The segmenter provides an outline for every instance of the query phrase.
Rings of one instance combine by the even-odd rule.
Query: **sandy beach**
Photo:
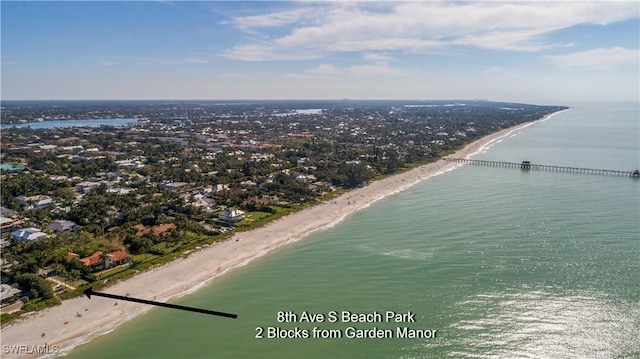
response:
[[[241,266],[277,248],[300,239],[315,231],[333,226],[355,211],[366,207],[377,200],[401,191],[425,179],[462,165],[441,160],[371,183],[365,187],[354,190],[331,200],[280,219],[252,231],[239,233],[227,240],[208,246],[185,257],[143,273],[107,288],[105,292],[164,302],[197,290],[215,278],[236,267]],[[121,324],[149,310],[152,306],[98,297],[78,297],[64,302],[60,305],[29,315],[2,328],[0,339],[3,347],[1,357],[8,358],[53,357],[69,351],[74,347],[113,330]],[[539,120],[523,124],[489,135],[470,144],[455,153],[451,157],[467,157],[480,152],[503,137],[537,122],[551,118],[557,112]],[[46,342],[50,355],[33,353],[32,346],[44,346]],[[9,353],[9,346],[23,345],[27,348],[20,353]]]

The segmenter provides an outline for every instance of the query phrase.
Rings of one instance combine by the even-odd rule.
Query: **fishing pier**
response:
[[[587,168],[560,166],[539,164],[532,163],[529,161],[522,161],[521,163],[513,162],[496,161],[480,160],[460,158],[446,157],[443,160],[450,162],[455,162],[476,165],[512,168],[519,168],[523,170],[541,170],[561,172],[567,172],[591,174],[604,175],[623,176],[636,178],[640,178],[640,170],[628,171]]]

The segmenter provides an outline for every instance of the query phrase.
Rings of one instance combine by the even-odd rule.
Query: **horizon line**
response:
[[[92,101],[96,102],[105,101],[222,101],[226,102],[233,101],[325,101],[463,101],[486,102],[523,103],[531,104],[541,102],[561,102],[559,101],[542,101],[524,102],[521,100],[506,100],[483,98],[231,98],[227,99],[219,98],[220,99],[212,98],[76,98],[72,99],[68,98],[32,99],[25,98],[7,99],[0,98],[0,102],[24,102],[28,101],[39,102],[37,101],[47,102]],[[633,100],[629,99],[606,99],[597,101],[608,102],[640,102],[640,99]],[[593,100],[562,100],[562,102],[593,102]]]
[[[0,101],[476,101],[499,102],[524,103],[522,101],[551,102],[556,102],[560,101],[571,102],[591,102],[595,101],[614,102],[640,102],[640,98],[594,99],[568,99],[516,100],[488,98],[484,97],[466,98],[455,98],[447,97],[440,98],[436,97],[432,98],[401,97],[393,98],[356,97],[326,98],[321,97],[315,98],[259,98],[254,98],[0,98]]]

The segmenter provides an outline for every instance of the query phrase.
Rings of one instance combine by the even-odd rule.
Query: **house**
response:
[[[121,265],[128,264],[132,262],[130,256],[124,250],[121,250],[104,255],[99,251],[95,252],[90,256],[82,258],[79,258],[79,255],[75,253],[69,253],[69,259],[78,259],[84,266],[89,267],[91,271],[98,271],[115,267]]]
[[[112,180],[119,181],[122,179],[123,173],[118,171],[112,171],[114,172],[109,172],[105,175],[108,180]]]
[[[130,264],[132,262],[131,258],[126,251],[122,250],[121,250],[107,254],[106,259],[107,264],[107,268],[109,268],[117,266],[126,264]]]
[[[67,220],[56,220],[50,224],[47,228],[54,231],[59,232],[71,232],[77,230],[79,227],[75,222]]]
[[[0,216],[0,233],[11,231],[18,229],[23,223],[23,221],[19,219],[13,218],[9,218]]]
[[[4,207],[0,207],[0,216],[14,219],[18,217],[18,213],[10,209]]]
[[[214,191],[217,192],[219,192],[229,190],[229,188],[230,188],[228,184],[216,184],[214,187]]]
[[[67,181],[70,179],[66,176],[60,175],[52,175],[48,177],[54,182],[62,182]]]
[[[267,196],[260,197],[256,196],[253,197],[245,200],[244,200],[242,204],[245,208],[252,205],[257,206],[267,206],[271,203]]]
[[[198,194],[202,195],[204,195],[202,196],[211,194],[215,191],[214,190],[213,186],[206,186],[198,189]]]
[[[58,273],[55,269],[51,268],[39,268],[37,272],[38,276],[45,278],[51,277],[57,275],[58,275]]]
[[[195,194],[197,195],[193,195],[193,200],[189,203],[192,205],[199,208],[203,208],[205,211],[209,212],[213,211],[213,207],[215,206],[215,200],[211,198],[206,197],[200,194]]]
[[[92,271],[96,271],[104,269],[104,262],[103,253],[99,251],[97,251],[92,254],[92,255],[87,257],[81,258],[79,260],[85,267],[89,267]]]
[[[76,154],[84,150],[82,145],[76,145],[74,146],[64,146],[60,148],[62,151],[69,152]]]
[[[150,232],[150,229],[145,227],[143,224],[138,224],[133,227],[136,231],[135,235],[138,237],[141,237]]]
[[[46,208],[54,204],[54,202],[52,198],[48,196],[44,195],[37,195],[33,196],[19,196],[15,198],[18,203],[24,210],[41,209]]]
[[[168,182],[170,183],[165,183],[163,187],[168,190],[172,192],[177,193],[188,189],[192,184],[185,182]]]
[[[177,228],[175,224],[171,223],[167,223],[165,224],[159,225],[148,228],[141,224],[139,224],[133,227],[136,231],[135,236],[140,237],[150,233],[155,236],[165,235],[169,230]]]
[[[230,208],[219,215],[219,219],[226,222],[236,222],[240,221],[244,219],[244,212],[235,208],[236,207],[232,207]]]
[[[11,233],[12,238],[17,241],[35,241],[48,236],[47,234],[43,232],[36,228],[24,228],[16,230]]]
[[[83,156],[78,155],[74,155],[73,157],[72,155],[70,159],[72,163],[79,163],[87,161],[88,158]]]
[[[19,165],[9,163],[5,163],[0,165],[0,170],[10,172],[18,172],[26,170],[26,167]]]
[[[132,188],[118,187],[116,188],[111,188],[107,189],[107,192],[110,193],[115,193],[119,195],[125,195],[136,190],[137,189]]]
[[[308,188],[313,191],[324,190],[324,191],[329,190],[331,186],[328,182],[318,181],[308,185]]]
[[[40,148],[41,149],[45,152],[52,152],[59,146],[55,145],[41,145]]]
[[[102,184],[99,182],[92,182],[86,181],[88,182],[82,182],[75,185],[75,189],[77,193],[81,194],[85,194],[94,189],[100,186]]]
[[[3,303],[11,301],[12,298],[15,298],[21,295],[22,291],[20,289],[14,288],[7,284],[1,284],[0,287],[0,302]]]
[[[294,175],[294,177],[295,179],[300,182],[312,182],[317,181],[317,178],[313,175],[309,175],[301,173],[298,173]]]
[[[177,228],[175,224],[171,223],[167,223],[161,225],[155,226],[154,225],[151,229],[152,234],[155,236],[164,235],[170,230],[175,229]]]

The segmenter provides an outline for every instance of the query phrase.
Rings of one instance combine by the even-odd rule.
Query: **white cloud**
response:
[[[236,25],[241,29],[245,31],[249,31],[254,28],[258,28],[279,27],[285,25],[294,23],[314,15],[315,11],[313,8],[301,8],[297,9],[260,15],[238,17],[235,20]]]
[[[631,49],[620,47],[613,47],[611,48],[598,48],[564,55],[546,56],[545,58],[550,61],[556,66],[562,68],[585,68],[597,70],[604,70],[623,65],[633,65],[638,66],[640,63],[640,51],[637,49]]]
[[[189,57],[187,58],[171,59],[149,58],[142,59],[140,64],[145,66],[154,65],[167,65],[190,64],[208,64],[210,61],[206,59],[194,57]]]
[[[234,18],[238,28],[255,31],[278,28],[282,36],[275,36],[271,33],[264,33],[258,36],[254,42],[239,44],[223,52],[222,56],[247,61],[284,60],[317,58],[333,52],[388,51],[433,52],[452,46],[466,46],[488,49],[531,52],[571,45],[546,42],[545,36],[551,32],[582,24],[605,24],[639,17],[636,2],[497,2],[430,2],[389,2],[377,3],[365,2],[347,3],[331,2],[320,5],[297,4],[301,8],[261,15]]]
[[[379,62],[388,62],[392,60],[396,60],[393,57],[385,55],[377,54],[364,54],[364,59],[368,61]]]
[[[397,76],[402,75],[405,73],[398,69],[392,67],[388,64],[391,60],[395,60],[394,58],[386,55],[376,54],[364,54],[364,60],[374,62],[371,64],[359,65],[351,66],[349,69],[349,73],[357,76]]]
[[[389,62],[394,59],[386,55],[374,54],[366,54],[363,58],[367,63],[340,68],[330,64],[321,64],[314,68],[307,70],[302,73],[289,73],[285,76],[297,78],[308,78],[340,74],[347,74],[357,76],[397,76],[404,75],[403,71],[390,66]]]
[[[317,67],[313,69],[307,71],[308,74],[326,75],[330,75],[335,74],[342,72],[343,71],[339,69],[332,65],[328,64],[322,64]]]
[[[226,50],[221,53],[221,56],[237,60],[254,62],[261,61],[284,60],[301,60],[312,59],[320,57],[320,53],[317,49],[307,48],[305,49],[299,48],[294,51],[290,50],[286,50],[276,51],[276,47],[270,44],[262,43],[255,44],[237,45],[230,49]]]
[[[305,71],[302,73],[288,73],[284,75],[287,77],[304,79],[317,78],[344,73],[345,73],[345,69],[338,68],[333,65],[329,64],[321,64],[316,67]]]
[[[395,68],[390,67],[385,61],[380,63],[369,64],[363,65],[351,66],[349,69],[349,73],[358,76],[398,76],[403,74],[403,71]]]

